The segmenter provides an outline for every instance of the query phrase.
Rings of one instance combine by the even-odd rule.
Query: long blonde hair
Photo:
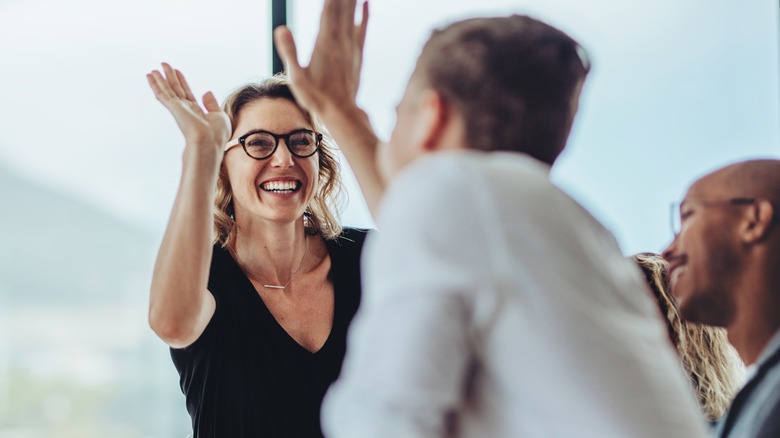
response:
[[[337,212],[342,203],[344,190],[340,174],[340,166],[335,156],[335,147],[318,120],[301,108],[304,117],[312,126],[314,130],[323,133],[323,139],[317,153],[319,158],[319,183],[314,196],[306,208],[304,215],[305,228],[308,234],[318,234],[327,239],[333,239],[341,233],[342,228],[338,221]],[[290,90],[288,77],[281,73],[260,82],[242,85],[229,94],[223,103],[223,109],[230,119],[234,130],[238,115],[245,106],[259,99],[286,99],[298,105]],[[214,242],[225,248],[234,248],[236,234],[233,205],[233,194],[223,162],[216,188],[215,208],[213,213],[215,234]]]
[[[743,383],[744,375],[744,366],[737,353],[728,341],[725,329],[685,321],[681,319],[675,302],[669,291],[668,263],[659,255],[652,253],[640,253],[633,256],[633,259],[643,271],[647,282],[655,296],[659,307],[666,319],[670,337],[677,350],[684,369],[688,375],[704,415],[711,421],[721,418],[728,409],[733,398]]]

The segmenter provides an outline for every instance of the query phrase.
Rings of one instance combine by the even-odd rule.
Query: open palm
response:
[[[299,63],[296,45],[291,31],[283,25],[274,31],[275,42],[291,82],[291,89],[297,100],[303,107],[321,116],[331,108],[355,103],[360,81],[364,46],[368,20],[368,3],[363,1],[361,21],[355,26],[354,20],[357,0],[325,0],[319,31],[309,64],[303,68]]]
[[[147,79],[157,98],[172,114],[184,136],[188,145],[207,145],[221,149],[228,140],[231,133],[231,125],[228,117],[220,107],[212,92],[207,92],[202,99],[204,110],[194,97],[190,88],[181,72],[172,68],[168,63],[162,63],[163,73],[156,70],[146,75]]]

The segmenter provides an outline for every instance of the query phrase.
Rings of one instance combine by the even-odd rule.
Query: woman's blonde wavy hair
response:
[[[323,133],[323,139],[317,153],[319,158],[318,187],[303,216],[307,234],[318,234],[327,239],[333,239],[341,233],[342,229],[338,221],[337,211],[342,205],[344,189],[340,174],[340,166],[335,156],[335,146],[325,133],[322,125],[314,116],[299,107],[305,118],[315,131]],[[234,130],[239,112],[247,105],[259,99],[286,99],[298,105],[289,87],[289,81],[286,75],[279,73],[260,82],[249,83],[239,87],[227,96],[222,106],[229,118]],[[215,242],[225,248],[234,249],[236,234],[234,215],[232,189],[223,163],[217,184],[214,214]]]
[[[639,253],[632,257],[644,273],[647,282],[655,296],[661,312],[666,318],[669,335],[678,352],[684,369],[688,375],[704,415],[711,421],[719,420],[728,409],[733,398],[743,383],[744,375],[744,366],[737,353],[728,341],[725,329],[716,327],[688,322],[681,319],[675,302],[669,291],[668,263],[659,255],[652,253]]]

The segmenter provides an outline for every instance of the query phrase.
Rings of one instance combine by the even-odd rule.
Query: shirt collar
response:
[[[761,366],[776,350],[780,349],[780,329],[778,329],[768,343],[759,356],[754,365],[757,367]]]

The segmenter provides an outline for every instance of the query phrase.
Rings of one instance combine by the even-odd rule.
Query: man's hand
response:
[[[300,105],[317,116],[322,121],[345,155],[357,179],[370,210],[375,214],[385,187],[376,163],[376,151],[378,140],[371,126],[367,115],[357,106],[356,99],[359,85],[368,18],[368,2],[363,2],[361,22],[355,25],[356,0],[325,0],[320,26],[310,63],[305,68],[299,64],[296,47],[290,30],[282,26],[275,30],[274,36],[278,51],[285,65],[291,84],[292,93]]]
[[[359,85],[368,17],[368,2],[362,4],[362,16],[359,24],[355,24],[355,16],[356,0],[326,0],[324,6],[320,24],[320,30],[316,40],[310,63],[305,68],[300,65],[293,36],[288,28],[281,26],[274,30],[274,37],[276,45],[292,84],[292,91],[299,103],[306,109],[326,118],[329,111],[337,108],[356,107],[356,97]]]

